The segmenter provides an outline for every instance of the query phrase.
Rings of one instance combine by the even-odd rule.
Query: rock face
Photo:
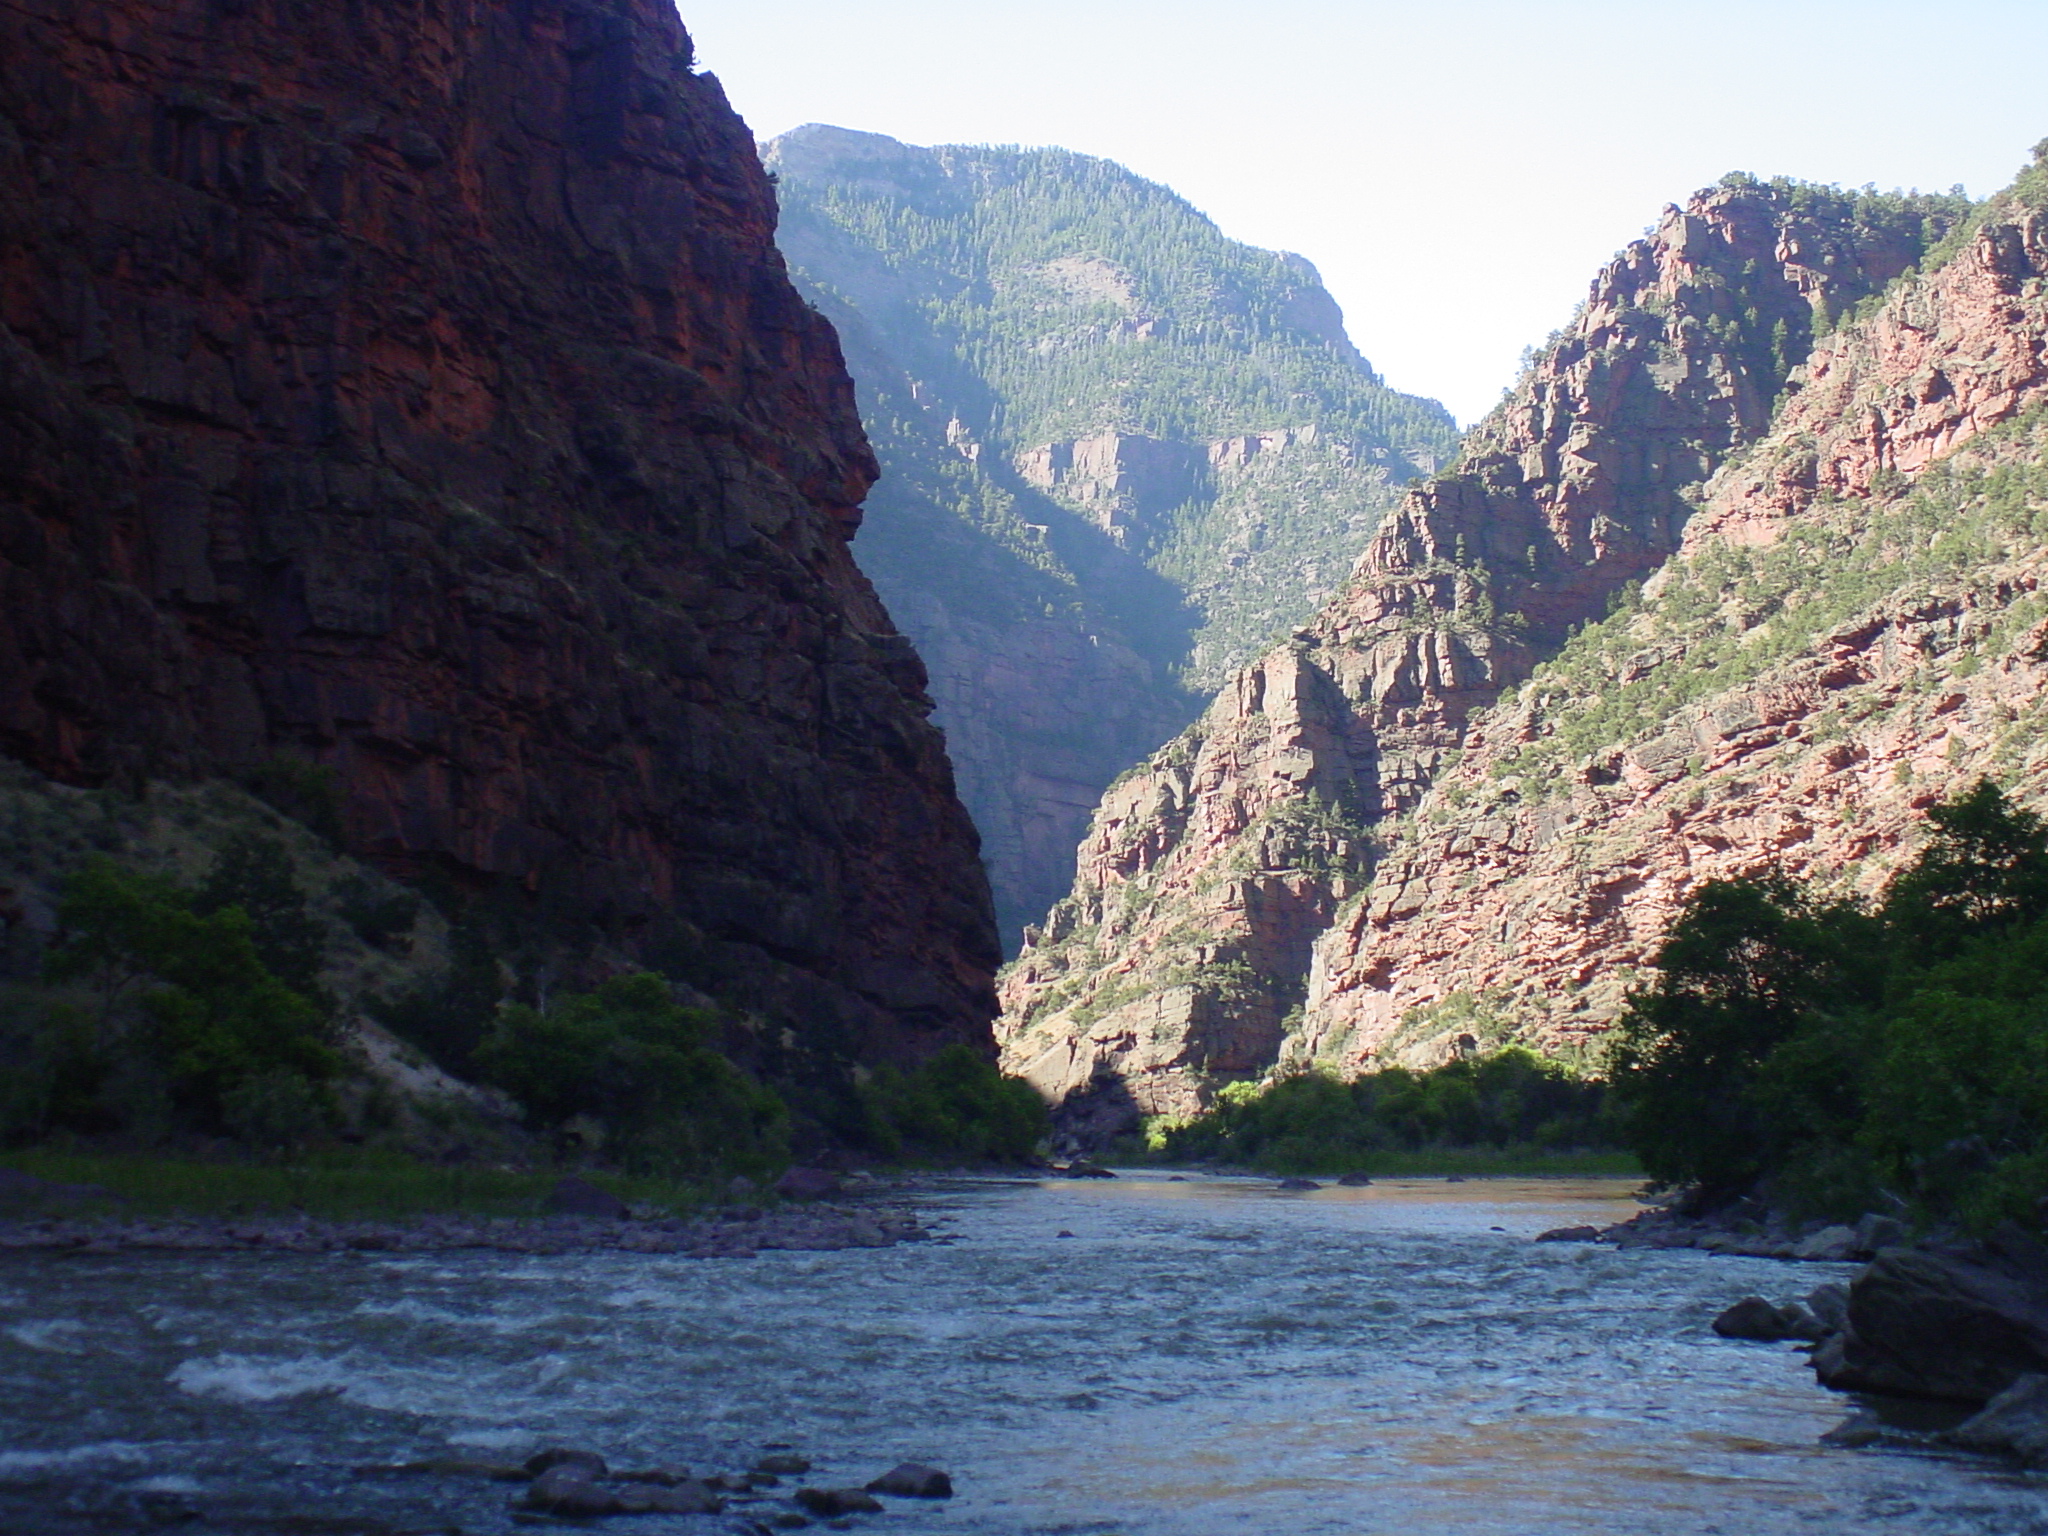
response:
[[[2048,1371],[2048,1259],[2037,1240],[2021,1236],[2007,1253],[1996,1248],[1972,1254],[1898,1248],[1888,1250],[1858,1275],[1849,1290],[1846,1328],[1813,1359],[1822,1384],[1838,1389],[1983,1403],[2007,1391],[2027,1375]]]
[[[1474,731],[1496,700],[1677,550],[1703,480],[1770,426],[1773,406],[1821,327],[1901,274],[1963,209],[1960,200],[1861,200],[1825,189],[1733,178],[1672,210],[1601,273],[1576,318],[1531,364],[1511,397],[1474,430],[1455,468],[1412,491],[1368,546],[1347,588],[1289,641],[1233,677],[1200,721],[1107,795],[1083,848],[1074,891],[1031,940],[1005,980],[1004,1059],[1056,1099],[1109,1095],[1133,1113],[1188,1113],[1218,1079],[1264,1072],[1280,1060],[1323,1059],[1353,1068],[1387,1041],[1408,1005],[1364,1020],[1352,998],[1392,984],[1377,967],[1390,931],[1459,963],[1466,936],[1443,930],[1435,902],[1401,895],[1411,880],[1432,881],[1447,854],[1393,855],[1366,888],[1382,844],[1479,742]],[[1499,818],[1452,817],[1462,847],[1493,847],[1519,832]],[[1436,1023],[1454,1048],[1465,1022],[1455,1007]],[[1443,984],[1414,1003],[1456,1002],[1467,989]]]
[[[0,620],[0,748],[63,782],[141,787],[154,778],[282,776],[334,802],[347,845],[393,869],[519,892],[626,949],[684,951],[728,993],[856,1051],[920,1053],[952,1039],[985,1040],[996,942],[973,830],[956,799],[918,660],[855,567],[848,546],[874,468],[830,327],[791,289],[772,243],[775,203],[747,135],[669,8],[651,0],[401,3],[356,10],[274,1],[122,0],[121,4],[0,11]]]
[[[2048,799],[2040,704],[2048,677],[2048,563],[2031,523],[2048,443],[2039,412],[2048,401],[2048,220],[2026,195],[1997,203],[1944,266],[1896,288],[1870,319],[1819,343],[1768,439],[1709,486],[1679,555],[1626,611],[1588,632],[1465,736],[1463,756],[1379,872],[1373,892],[1319,940],[1301,1054],[1352,1068],[1374,1053],[1440,1054],[1453,1028],[1568,1050],[1602,1031],[1694,885],[1774,866],[1830,885],[1873,891],[1911,849],[1927,807],[1986,774],[2030,804]]]
[[[1111,163],[1062,151],[910,146],[882,136],[811,124],[766,146],[785,210],[778,237],[799,282],[840,329],[884,475],[869,503],[860,559],[925,659],[964,797],[981,831],[1005,936],[1036,920],[1072,885],[1075,847],[1106,784],[1184,727],[1206,691],[1333,592],[1406,481],[1441,462],[1457,436],[1442,408],[1386,389],[1345,337],[1341,315],[1308,262],[1231,243],[1183,200]]]

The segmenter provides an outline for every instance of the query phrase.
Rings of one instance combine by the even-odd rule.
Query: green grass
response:
[[[342,1149],[308,1154],[287,1162],[227,1161],[29,1150],[0,1155],[0,1166],[61,1183],[99,1185],[115,1198],[102,1202],[45,1204],[39,1212],[25,1212],[18,1201],[0,1208],[3,1213],[231,1216],[301,1212],[320,1218],[398,1218],[436,1213],[479,1217],[528,1217],[543,1214],[544,1199],[562,1173],[558,1170],[513,1170],[473,1165],[439,1166],[387,1152]],[[601,1173],[578,1174],[628,1201],[684,1212],[710,1203],[712,1192],[702,1185]]]

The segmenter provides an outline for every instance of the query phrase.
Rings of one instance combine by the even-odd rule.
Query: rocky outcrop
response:
[[[1601,273],[1575,320],[1533,360],[1512,396],[1472,433],[1455,468],[1412,491],[1368,546],[1347,588],[1287,644],[1239,675],[1189,732],[1107,797],[1083,852],[1075,889],[1005,976],[1004,1057],[1055,1095],[1103,1078],[1154,1085],[1132,1095],[1136,1111],[1180,1114],[1235,1067],[1207,1066],[1185,1030],[1116,1031],[1119,1014],[1190,983],[1257,1028],[1249,1071],[1333,1049],[1351,1066],[1386,1040],[1388,1030],[1349,1027],[1337,1014],[1340,940],[1377,910],[1400,932],[1422,904],[1395,910],[1398,864],[1363,891],[1377,825],[1410,814],[1476,744],[1471,732],[1497,699],[1678,549],[1701,482],[1770,425],[1773,407],[1816,330],[1902,273],[1961,208],[1956,203],[1863,201],[1827,190],[1733,178],[1666,215]],[[1510,829],[1463,820],[1459,832],[1489,848]],[[1434,914],[1412,926],[1419,945],[1440,931]],[[1277,845],[1265,832],[1277,819],[1292,829]],[[1465,935],[1446,932],[1444,951],[1454,958]],[[1277,675],[1280,709],[1263,703]],[[1377,962],[1361,944],[1355,971]]]
[[[1996,206],[1940,269],[1896,289],[1874,316],[1820,343],[1767,441],[1714,482],[1676,560],[1649,584],[1641,604],[1588,634],[1466,737],[1464,756],[1380,871],[1371,896],[1346,913],[1318,947],[1302,1055],[1353,1068],[1375,1054],[1440,1057],[1454,1016],[1558,1050],[1586,1043],[1607,1026],[1687,894],[1700,882],[1777,867],[1828,886],[1875,891],[1921,833],[1925,808],[1987,774],[2032,804],[2048,800],[2039,702],[2048,683],[2047,563],[2026,513],[2048,445],[2039,414],[2048,404],[2048,219],[2025,197]]]
[[[1946,1399],[1980,1405],[2009,1390],[2025,1376],[2048,1371],[2048,1253],[2038,1240],[2009,1226],[1972,1252],[1891,1247],[1858,1274],[1848,1290],[1846,1326],[1815,1354],[1814,1364],[1821,1383],[1839,1390]]]
[[[1345,337],[1341,314],[1307,261],[1231,243],[1184,201],[1110,163],[1061,151],[909,146],[883,136],[811,124],[766,146],[786,210],[778,238],[804,288],[840,329],[884,473],[870,502],[860,559],[925,658],[964,796],[980,826],[1005,933],[1017,934],[1072,886],[1074,849],[1105,786],[1188,723],[1203,692],[1331,595],[1405,482],[1455,447],[1455,428],[1439,407],[1386,389]]]
[[[125,0],[112,6],[0,8],[0,200],[0,748],[61,781],[141,788],[153,779],[280,775],[333,801],[347,845],[390,868],[528,895],[557,923],[681,965],[703,983],[839,1049],[894,1056],[985,1037],[996,943],[973,831],[956,799],[917,659],[855,567],[848,546],[874,469],[830,327],[791,289],[772,243],[775,203],[748,136],[668,7],[643,0],[321,6]]]

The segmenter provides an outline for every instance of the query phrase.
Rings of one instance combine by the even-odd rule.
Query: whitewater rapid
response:
[[[965,1536],[1205,1536],[1254,1531],[1550,1536],[1899,1532],[1903,1536],[2048,1536],[2048,1479],[1899,1447],[1838,1451],[1817,1442],[1853,1406],[1817,1388],[1795,1348],[1717,1339],[1710,1318],[1745,1292],[1793,1296],[1846,1268],[1530,1241],[1545,1227],[1617,1219],[1634,1209],[1621,1183],[1388,1181],[1365,1189],[1282,1193],[1266,1181],[1145,1175],[1095,1183],[958,1181],[928,1195],[941,1240],[890,1248],[705,1260],[612,1253],[511,1258],[493,1254],[0,1254],[0,1530],[68,1535],[181,1521],[184,1531],[514,1531],[510,1486],[468,1476],[392,1472],[396,1464],[451,1457],[517,1459],[547,1443],[590,1447],[617,1465],[741,1472],[769,1445],[791,1445],[818,1463],[808,1482],[843,1487],[909,1459],[948,1469],[959,1493],[950,1503],[896,1503],[862,1527]],[[620,1533],[746,1530],[740,1507],[722,1517],[626,1516]]]

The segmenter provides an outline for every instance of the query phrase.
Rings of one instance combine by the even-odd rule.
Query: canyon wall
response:
[[[1452,452],[1457,433],[1441,407],[1387,389],[1345,336],[1341,314],[1307,261],[1230,242],[1183,199],[1108,162],[1063,151],[907,145],[885,136],[810,124],[765,146],[784,201],[779,240],[800,284],[840,330],[884,475],[871,498],[859,558],[925,659],[963,793],[981,831],[1005,936],[1017,934],[1071,887],[1076,847],[1105,785],[1187,724],[1204,692],[1333,592],[1405,483]]]
[[[1235,676],[1190,730],[1107,794],[1082,849],[1075,890],[1030,938],[1005,980],[1004,1059],[1067,1107],[1070,1124],[1100,1129],[1146,1113],[1187,1114],[1222,1080],[1259,1075],[1345,1036],[1337,1055],[1353,1065],[1385,1037],[1320,1017],[1341,992],[1330,935],[1385,898],[1393,869],[1376,868],[1387,844],[1472,747],[1471,732],[1496,700],[1677,550],[1705,479],[1764,431],[1815,335],[1908,270],[1966,209],[1961,198],[1880,198],[1735,176],[1666,214],[1600,274],[1574,321],[1535,355],[1509,398],[1470,434],[1458,464],[1410,492],[1367,548],[1345,590],[1287,642]],[[1434,921],[1426,905],[1402,913],[1424,943]]]
[[[1460,1040],[1526,1039],[1554,1052],[1581,1049],[1615,1016],[1686,895],[1702,881],[1777,870],[1872,895],[1922,835],[1925,809],[1988,775],[2026,804],[2048,803],[2048,552],[2048,169],[2036,168],[2015,195],[1997,200],[1938,269],[1895,286],[1875,313],[1816,345],[1767,438],[1710,484],[1678,555],[1624,611],[1580,636],[1476,727],[1373,885],[1319,941],[1296,1058],[1353,1070],[1371,1056],[1437,1059]]]
[[[227,776],[329,801],[346,846],[392,870],[507,895],[631,955],[665,955],[706,986],[837,1051],[896,1059],[987,1036],[997,942],[973,829],[957,800],[919,661],[856,567],[848,547],[875,469],[831,327],[791,288],[774,244],[775,200],[749,137],[664,0],[396,0],[365,9],[294,0],[124,0],[97,6],[0,5],[0,749],[59,781],[146,790],[151,781]]]

